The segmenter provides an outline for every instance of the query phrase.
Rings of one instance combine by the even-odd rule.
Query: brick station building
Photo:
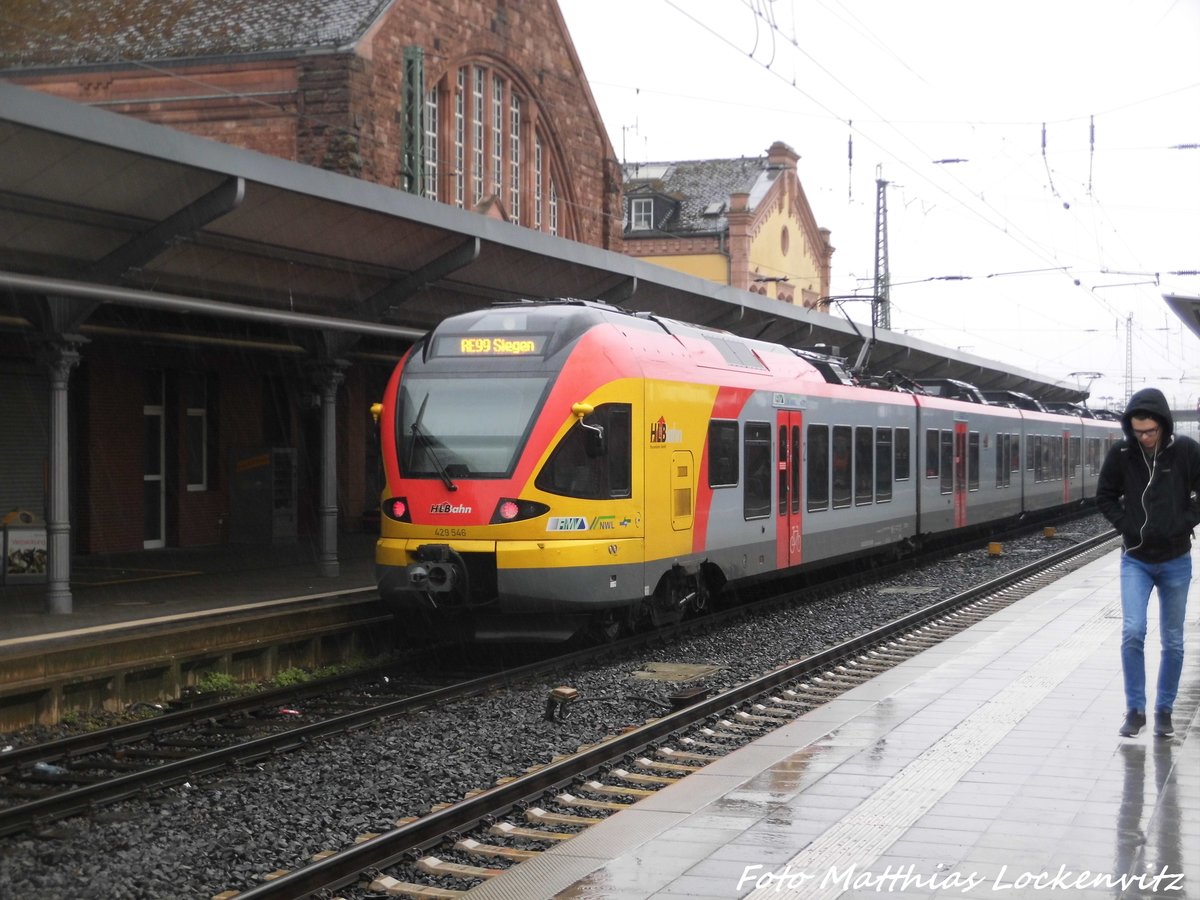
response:
[[[79,0],[65,5],[41,0],[7,0],[0,22],[0,80],[258,152],[366,180],[601,248],[621,249],[621,172],[555,0],[204,0]],[[272,352],[269,342],[187,339],[192,320],[101,309],[79,328],[85,339],[71,377],[70,431],[73,445],[88,452],[71,451],[71,551],[86,554],[260,540],[301,540],[318,528],[320,443],[310,372],[297,356]],[[0,311],[0,412],[15,440],[0,442],[7,477],[0,481],[0,512],[38,523],[47,518],[47,369],[37,350],[54,326]],[[340,530],[371,529],[364,517],[378,506],[379,475],[369,408],[381,395],[391,364],[365,355],[351,360],[337,382],[337,517]],[[266,529],[239,513],[246,503],[236,481],[245,466],[265,458],[283,469],[275,484],[295,483],[289,521],[269,517]],[[114,273],[114,283],[140,288],[139,272]],[[24,261],[18,256],[3,266],[20,271]]]

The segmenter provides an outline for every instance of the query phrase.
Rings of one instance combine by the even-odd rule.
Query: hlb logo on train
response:
[[[472,512],[472,507],[464,505],[457,505],[446,502],[432,504],[429,511],[432,514],[466,514]]]
[[[682,434],[680,430],[668,428],[665,418],[661,416],[656,422],[652,422],[650,428],[650,444],[680,443],[682,439]]]

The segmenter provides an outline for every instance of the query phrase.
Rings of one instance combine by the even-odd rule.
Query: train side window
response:
[[[954,458],[954,437],[953,432],[943,429],[940,433],[940,494],[953,494]]]
[[[869,427],[855,427],[854,465],[855,505],[866,505],[873,502],[874,458],[874,440],[873,429]]]
[[[807,429],[807,455],[806,460],[807,482],[807,511],[812,512],[829,509],[829,430],[827,425],[809,425]]]
[[[791,455],[790,469],[791,481],[791,514],[798,514],[800,510],[800,474],[801,462],[800,429],[798,425],[791,425],[791,443],[790,447]]]
[[[1087,470],[1090,475],[1098,475],[1101,462],[1103,457],[1102,446],[1103,441],[1099,438],[1089,438],[1087,442]]]
[[[602,405],[608,413],[607,459],[608,465],[608,496],[612,498],[628,498],[632,496],[632,404],[613,404]]]
[[[1011,483],[1009,468],[1012,435],[998,433],[996,436],[995,453],[996,487],[1008,487]]]
[[[554,450],[535,480],[535,487],[549,493],[584,499],[622,498],[631,496],[632,418],[630,404],[602,404],[586,417],[574,423]],[[597,455],[594,426],[604,429],[604,452]]]
[[[780,425],[778,429],[778,443],[777,448],[778,464],[777,468],[778,474],[778,516],[787,516],[789,501],[789,481],[787,468],[788,452],[788,429],[786,425]]]
[[[978,491],[980,487],[980,432],[969,432],[968,437],[968,482],[967,487],[968,491]]]
[[[896,481],[909,481],[911,472],[910,453],[910,430],[906,428],[896,428],[894,436],[894,452],[895,456],[894,477]]]
[[[851,506],[852,496],[852,429],[848,426],[834,426],[832,446],[832,499],[834,508],[845,508]]]
[[[743,442],[744,470],[744,518],[749,519],[762,518],[770,515],[771,480],[771,427],[769,423],[757,422],[748,422],[745,426]]]
[[[1081,463],[1081,438],[1077,436],[1072,436],[1069,440],[1069,477],[1073,478],[1078,477]]]
[[[875,464],[876,468],[875,491],[876,502],[887,502],[892,499],[893,467],[893,433],[891,428],[880,428],[876,430],[875,445]]]
[[[926,431],[926,478],[938,478],[940,469],[939,461],[939,432],[933,428]]]
[[[1010,469],[1011,473],[1019,473],[1021,469],[1021,439],[1019,434],[1013,434],[1011,437],[1011,446]]]
[[[738,422],[734,420],[714,420],[709,423],[708,446],[708,475],[710,488],[737,486],[738,481],[739,457],[738,432]]]

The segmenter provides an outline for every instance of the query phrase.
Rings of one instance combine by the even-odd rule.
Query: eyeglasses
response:
[[[1132,428],[1133,434],[1138,438],[1150,438],[1156,436],[1160,430],[1158,426],[1157,426],[1146,429],[1142,429]]]

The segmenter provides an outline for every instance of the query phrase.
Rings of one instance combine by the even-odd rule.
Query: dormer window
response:
[[[631,200],[630,215],[631,230],[651,230],[653,226],[653,200],[649,198],[635,198]]]

